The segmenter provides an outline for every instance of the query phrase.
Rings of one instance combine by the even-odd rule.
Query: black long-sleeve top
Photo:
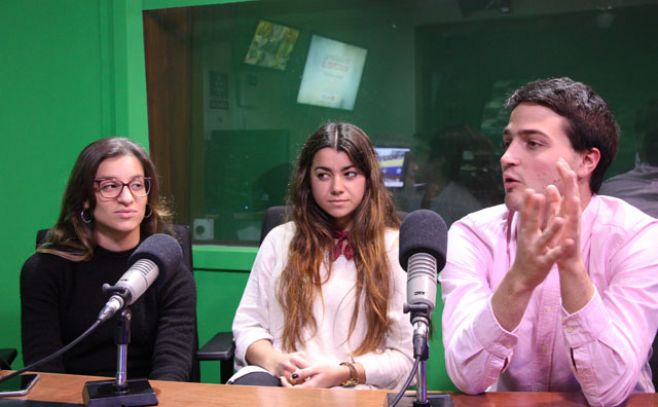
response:
[[[51,254],[36,253],[27,260],[22,268],[20,281],[22,320],[22,342],[24,363],[27,365],[53,353],[76,338],[93,324],[109,296],[102,292],[103,283],[115,284],[127,269],[128,259],[134,250],[114,253],[97,246],[92,261],[76,262]],[[128,378],[144,377],[166,380],[189,380],[196,341],[195,328],[196,289],[192,274],[182,262],[177,270],[161,273],[153,284],[132,306],[131,341],[128,347]],[[101,324],[92,334],[62,356],[34,369],[40,371],[108,376],[115,376],[117,351],[115,340],[119,315]]]

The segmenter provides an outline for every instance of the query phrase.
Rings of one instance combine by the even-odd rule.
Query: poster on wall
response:
[[[244,60],[247,64],[272,68],[279,70],[285,70],[300,33],[299,30],[270,22],[262,20],[258,23],[257,28]]]
[[[348,110],[353,110],[368,50],[352,45],[313,34],[297,99],[297,103]]]

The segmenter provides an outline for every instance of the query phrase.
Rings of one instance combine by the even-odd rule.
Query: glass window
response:
[[[289,175],[298,151],[305,139],[324,121],[349,121],[363,128],[378,147],[390,189],[400,210],[409,211],[422,207],[434,209],[449,223],[470,212],[503,201],[498,162],[501,134],[509,116],[502,106],[512,90],[530,80],[565,75],[590,84],[609,102],[623,130],[618,156],[607,176],[633,169],[643,131],[636,126],[638,115],[658,93],[658,23],[658,7],[655,1],[554,1],[550,2],[386,0],[284,0],[248,2],[144,11],[151,148],[179,222],[192,225],[196,243],[257,244],[264,209],[285,203]]]

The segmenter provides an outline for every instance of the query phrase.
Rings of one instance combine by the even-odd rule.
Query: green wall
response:
[[[20,347],[20,318],[19,275],[23,262],[33,253],[36,231],[52,225],[57,219],[61,199],[70,171],[79,151],[96,138],[118,135],[127,136],[148,147],[148,132],[141,2],[132,0],[71,0],[45,1],[3,0],[0,15],[0,95],[0,136],[5,146],[0,164],[0,184],[4,190],[0,197],[0,223],[4,225],[4,233],[0,234],[0,327],[0,347]],[[199,332],[201,341],[207,340],[218,330],[228,330],[255,254],[256,248],[195,247],[196,280],[199,287]],[[203,380],[217,382],[219,364],[206,363],[203,369]],[[157,7],[158,1],[150,0],[144,6]],[[13,367],[23,367],[20,354]],[[164,7],[172,1],[162,1]]]
[[[4,227],[0,239],[0,296],[2,303],[0,310],[0,347],[17,347],[20,343],[19,271],[24,260],[34,251],[36,229],[52,226],[56,219],[62,194],[73,163],[82,148],[96,138],[115,135],[127,135],[148,147],[143,48],[140,3],[132,1],[82,0],[41,1],[3,0],[0,15],[0,95],[0,134],[4,147],[0,167],[2,193],[0,197],[0,222]],[[21,357],[13,367],[21,366]]]

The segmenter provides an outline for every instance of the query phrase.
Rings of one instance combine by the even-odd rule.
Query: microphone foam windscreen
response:
[[[400,228],[399,247],[399,262],[403,269],[407,271],[408,261],[411,256],[417,253],[426,253],[431,255],[437,260],[437,270],[442,270],[445,265],[446,260],[447,238],[447,227],[445,222],[440,215],[433,211],[425,209],[420,209],[412,212],[406,216]]]
[[[161,274],[167,270],[175,270],[179,265],[182,258],[182,250],[180,245],[176,239],[169,235],[160,233],[161,234],[154,234],[146,238],[139,246],[130,257],[128,261],[128,267],[132,266],[135,262],[141,259],[148,259],[156,263]]]

